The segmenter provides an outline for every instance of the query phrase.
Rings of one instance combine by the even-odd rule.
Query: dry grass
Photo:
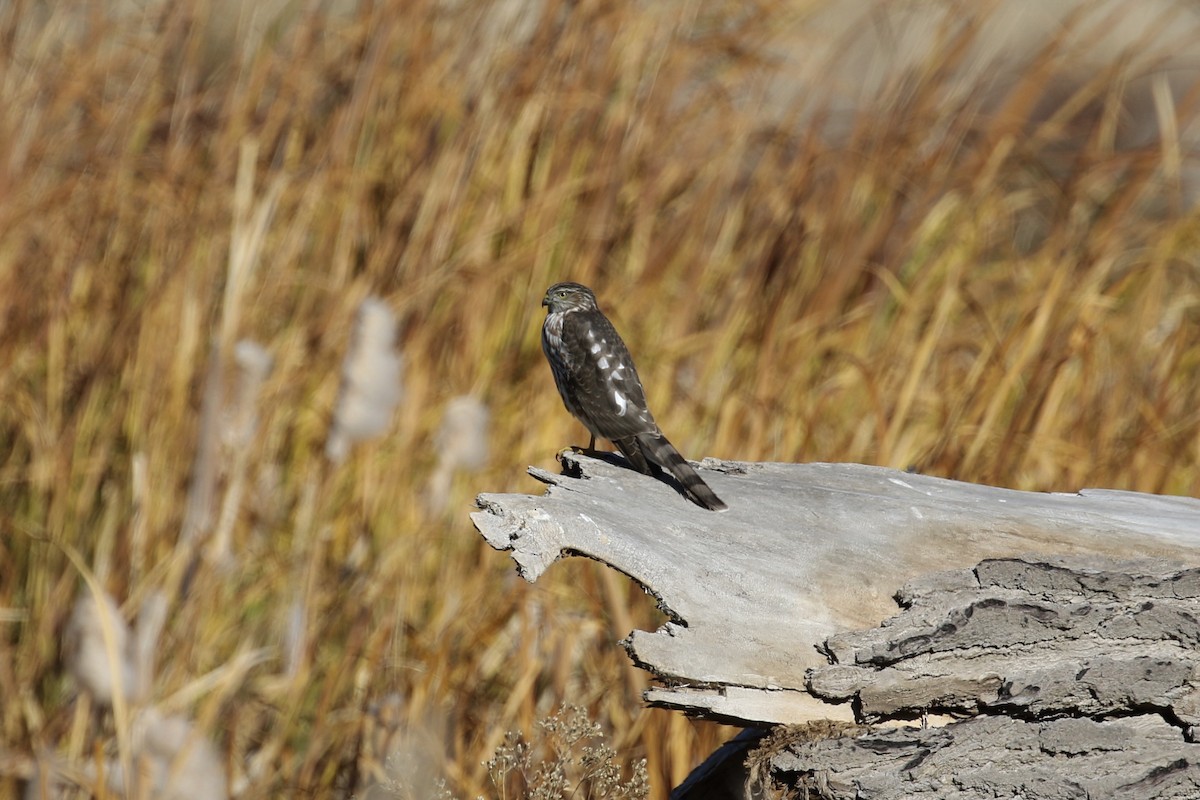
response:
[[[636,586],[593,565],[566,563],[530,588],[473,533],[465,514],[475,491],[539,491],[522,473],[582,434],[561,407],[538,346],[539,298],[548,284],[566,277],[593,285],[635,351],[660,422],[685,453],[743,459],[861,461],[1034,490],[1096,486],[1200,494],[1200,219],[1185,201],[1191,97],[1157,92],[1158,135],[1138,148],[1117,148],[1130,60],[1117,57],[1071,84],[1060,81],[1070,48],[1053,40],[988,95],[945,90],[962,76],[978,26],[949,29],[834,136],[817,136],[820,102],[793,118],[754,99],[775,57],[782,3],[639,4],[545,0],[541,15],[434,0],[379,0],[332,12],[297,3],[271,25],[251,18],[251,2],[175,3],[111,14],[21,0],[0,8],[0,691],[0,794],[12,795],[45,753],[86,777],[115,723],[76,697],[59,655],[60,638],[86,575],[121,602],[129,619],[161,592],[168,602],[151,699],[188,718],[216,744],[237,797],[347,794],[374,767],[365,756],[407,749],[414,781],[441,778],[460,797],[493,791],[486,765],[511,729],[527,731],[566,701],[588,708],[624,764],[644,758],[658,799],[728,732],[639,706],[645,679],[612,642],[658,617]],[[367,296],[381,296],[400,321],[404,395],[388,435],[356,446],[339,466],[324,457],[355,315]],[[469,477],[437,453],[443,410],[459,395],[475,395],[490,413],[490,464]],[[274,362],[260,383],[234,346],[257,341]],[[127,760],[133,738],[117,714],[115,733]],[[368,749],[368,733],[397,745]]]

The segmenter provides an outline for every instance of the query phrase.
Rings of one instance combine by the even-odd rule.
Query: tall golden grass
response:
[[[402,751],[409,790],[421,797],[439,776],[460,797],[495,793],[486,764],[511,730],[530,731],[567,701],[587,708],[624,764],[645,757],[655,799],[664,797],[729,731],[640,706],[645,680],[614,644],[631,629],[658,624],[653,604],[625,579],[589,564],[563,563],[532,588],[474,534],[466,514],[476,491],[541,491],[522,472],[583,435],[561,406],[538,347],[541,293],[565,278],[591,284],[633,348],[659,422],[689,457],[870,462],[1034,490],[1100,486],[1195,495],[1200,487],[1200,228],[1186,186],[1193,97],[1152,84],[1157,135],[1135,147],[1118,146],[1133,66],[1122,54],[1065,83],[1072,50],[1053,36],[987,95],[960,89],[986,19],[938,30],[926,50],[837,127],[814,94],[802,112],[763,87],[793,3],[649,4],[554,0],[528,5],[379,0],[332,9],[296,3],[272,18],[232,0],[109,9],[20,1],[0,8],[0,702],[0,793],[12,796],[47,757],[87,775],[115,730],[65,676],[60,638],[86,575],[135,614],[147,597],[165,591],[168,608],[153,690],[155,701],[188,715],[221,752],[231,791],[240,797],[345,795],[362,785],[370,756]],[[387,436],[357,446],[340,466],[324,456],[357,307],[370,295],[384,298],[402,327],[403,398]],[[436,479],[442,412],[456,395],[474,395],[490,411],[490,462],[481,471]],[[237,340],[261,344],[274,366],[251,403],[254,437],[237,441]],[[194,558],[226,520],[226,558]]]

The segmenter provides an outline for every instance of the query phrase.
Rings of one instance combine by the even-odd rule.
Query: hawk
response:
[[[678,480],[687,496],[701,507],[716,511],[728,508],[662,433],[649,410],[642,385],[627,347],[611,323],[599,309],[593,292],[582,284],[565,282],[551,285],[541,303],[548,311],[542,329],[542,347],[551,367],[557,388],[567,410],[585,425],[591,435],[588,451],[593,450],[598,437],[611,440],[634,467],[644,474],[652,474],[651,463],[667,470]]]

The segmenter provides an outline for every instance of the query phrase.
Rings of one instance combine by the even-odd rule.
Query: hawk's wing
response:
[[[609,320],[599,310],[565,314],[562,335],[564,345],[570,353],[570,370],[576,404],[586,418],[585,423],[595,433],[611,440],[658,431],[657,426],[647,406],[643,388],[627,348]]]

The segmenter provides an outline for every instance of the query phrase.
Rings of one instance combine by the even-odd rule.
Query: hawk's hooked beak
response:
[[[548,294],[544,296],[541,302],[541,306],[544,307],[548,307],[550,303]]]

